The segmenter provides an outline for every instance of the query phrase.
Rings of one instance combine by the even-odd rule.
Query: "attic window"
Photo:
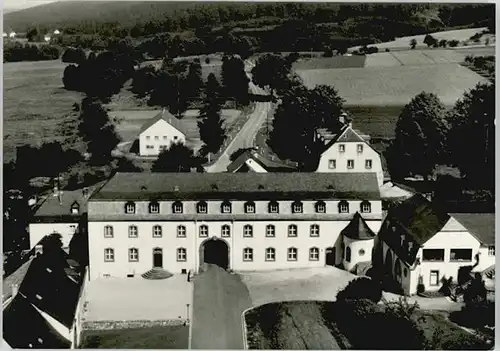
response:
[[[264,185],[260,184],[258,185],[258,189],[264,189],[265,188]]]
[[[141,190],[143,191],[147,190],[147,188],[144,184],[142,187],[141,185]]]
[[[72,204],[71,209],[71,213],[74,214],[78,214],[79,212],[79,204],[75,202],[75,203]]]

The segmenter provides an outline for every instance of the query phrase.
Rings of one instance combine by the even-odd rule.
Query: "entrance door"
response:
[[[325,250],[326,259],[325,260],[327,266],[335,266],[336,260],[336,254],[335,249],[334,247],[330,247]]]
[[[153,267],[163,268],[163,260],[162,249],[160,248],[156,248],[154,249],[153,250]]]
[[[227,243],[223,240],[217,240],[211,239],[206,241],[203,245],[202,253],[203,257],[201,262],[207,263],[214,264],[226,270],[229,266],[229,249]]]

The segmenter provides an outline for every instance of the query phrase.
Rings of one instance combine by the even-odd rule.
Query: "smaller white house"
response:
[[[9,38],[13,39],[14,38],[15,38],[17,34],[15,33],[17,32],[11,31],[9,34]]]
[[[372,258],[372,252],[376,235],[361,216],[359,212],[356,212],[351,221],[342,231],[342,246],[343,258],[342,263],[344,269],[351,272],[355,267],[357,265],[363,262],[371,262]]]
[[[51,40],[51,36],[48,34],[47,33],[44,37],[44,40],[45,42],[49,42]]]
[[[7,36],[9,35],[5,32],[3,32],[3,38],[9,37]]]
[[[60,33],[61,32],[57,29],[56,28],[53,32],[54,35],[59,35]]]
[[[139,154],[142,156],[158,156],[162,150],[169,148],[171,143],[185,143],[186,141],[187,129],[180,120],[164,109],[164,110],[154,117],[146,122],[141,128],[139,136]]]

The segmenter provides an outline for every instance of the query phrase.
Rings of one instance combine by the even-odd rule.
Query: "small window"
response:
[[[367,159],[366,161],[365,159],[365,169],[372,169],[372,161],[371,159]]]
[[[364,256],[365,254],[365,250],[364,249],[360,249],[358,252],[359,256]]]
[[[431,270],[430,273],[430,286],[438,286],[439,284],[439,270]]]
[[[352,160],[347,160],[347,169],[353,169],[354,167],[354,160],[350,159]]]
[[[358,153],[362,153],[363,151],[363,144],[358,144],[357,147],[357,151]]]
[[[223,202],[221,206],[221,212],[224,213],[230,213],[232,212],[232,208],[231,203],[227,202]]]
[[[253,249],[251,248],[244,248],[243,251],[243,261],[249,262],[247,261],[253,261]]]
[[[70,225],[70,229],[71,233],[75,233],[76,231],[76,225]]]
[[[298,230],[297,225],[293,225],[293,224],[288,226],[288,237],[297,237],[298,233]]]
[[[146,149],[154,149],[154,146],[152,145],[146,145]]]
[[[159,136],[154,136],[155,141],[156,140],[159,140]]]
[[[246,202],[244,206],[245,212],[246,213],[255,213],[255,204],[252,202]]]
[[[113,236],[113,227],[109,225],[106,225],[104,228],[104,237],[107,238],[113,238],[114,234]]]
[[[405,269],[404,267],[403,272],[404,277],[407,277],[408,273],[408,269],[406,267]]]
[[[350,247],[346,247],[345,252],[345,258],[346,262],[350,262],[351,260],[351,249]]]
[[[110,248],[106,248],[105,250],[104,248],[104,261],[107,262],[114,262],[114,249]]]
[[[444,249],[423,249],[422,253],[422,257],[423,261],[444,261]]]
[[[336,160],[334,159],[330,159],[328,162],[328,168],[331,169],[336,169]]]
[[[150,140],[152,138],[150,136],[146,136],[146,140]]]
[[[167,135],[163,135],[163,140],[167,140],[168,139]]]
[[[178,248],[177,251],[177,261],[180,262],[185,262],[187,259],[187,250],[184,248]]]
[[[230,237],[230,226],[228,225],[223,225],[221,228],[221,236],[224,237]]]
[[[207,203],[203,201],[197,204],[197,213],[202,214],[206,214],[207,212]]]
[[[269,203],[269,213],[279,213],[279,204],[275,201]]]
[[[178,136],[174,136],[173,138],[174,140],[178,140]]]
[[[158,214],[159,212],[159,203],[155,202],[151,202],[149,205],[149,212],[152,214]]]
[[[340,153],[344,153],[345,151],[345,145],[343,144],[339,144],[339,151]]]
[[[302,213],[303,211],[303,206],[301,202],[297,201],[292,204],[292,213]]]
[[[471,261],[472,259],[472,249],[450,249],[450,261]]]
[[[174,204],[173,202],[172,209],[174,214],[182,214],[183,212],[183,204],[180,202],[175,202]]]
[[[321,201],[317,201],[319,202],[316,202],[315,207],[316,213],[325,213],[326,211],[326,206],[325,202]]]
[[[206,225],[201,225],[199,228],[199,236],[202,237],[208,237],[208,226]]]
[[[315,224],[314,224],[310,226],[310,236],[313,237],[319,237],[320,233],[320,229],[319,225]]]
[[[162,227],[159,225],[154,225],[153,228],[153,237],[162,237]]]
[[[139,261],[139,256],[138,249],[136,248],[130,248],[129,251],[129,262],[135,262]]]
[[[363,201],[361,204],[360,208],[362,213],[371,213],[371,203],[367,201]]]
[[[265,260],[268,262],[274,262],[276,259],[276,252],[274,248],[270,247],[271,248],[266,248],[265,253]]]
[[[130,214],[134,214],[135,212],[135,204],[132,202],[130,202],[125,205],[125,213]]]
[[[73,206],[71,209],[72,214],[78,214],[79,212],[79,207],[77,206]]]
[[[179,225],[177,228],[177,237],[180,238],[185,238],[186,236],[186,227],[182,225]]]
[[[137,238],[138,236],[138,227],[134,225],[130,225],[132,226],[129,226],[128,234],[129,238]]]
[[[290,261],[297,261],[298,257],[298,249],[294,247],[290,247],[292,248],[288,248],[287,253],[287,260]]]
[[[160,149],[161,151],[166,150],[168,150],[168,145],[160,145]]]
[[[488,249],[488,256],[495,256],[495,246],[489,246]]]
[[[243,236],[246,237],[252,237],[253,235],[253,227],[250,225],[245,225],[243,229]]]
[[[275,237],[275,226],[273,225],[267,225],[266,228],[266,237]]]
[[[313,247],[314,248],[310,248],[309,253],[309,260],[312,261],[319,261],[319,248]]]
[[[347,201],[340,201],[338,206],[339,208],[339,213],[349,213],[349,205]]]

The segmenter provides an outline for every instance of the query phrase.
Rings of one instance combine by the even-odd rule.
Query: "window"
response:
[[[231,213],[232,209],[231,203],[227,202],[223,202],[221,206],[221,212],[224,213]]]
[[[289,248],[288,247],[287,254],[287,260],[290,261],[297,261],[298,257],[298,252],[297,248],[293,247]]]
[[[255,213],[255,204],[252,202],[246,202],[244,206],[245,213]]]
[[[250,225],[245,225],[243,229],[243,236],[246,237],[252,237],[253,235],[253,227]]]
[[[154,226],[153,227],[153,237],[161,237],[162,235],[162,227],[160,225],[156,225]]]
[[[184,248],[178,248],[177,251],[177,261],[180,262],[185,262],[187,259],[187,250]]]
[[[371,159],[367,159],[366,161],[365,159],[365,169],[372,169],[372,161]]]
[[[364,256],[365,254],[365,250],[364,249],[360,249],[358,252],[359,256]]]
[[[73,233],[77,232],[76,231],[76,225],[70,225],[70,231]]]
[[[275,237],[275,226],[273,225],[267,225],[266,228],[266,237]]]
[[[79,212],[79,206],[76,204],[74,204],[71,208],[72,215],[73,214],[78,214]]]
[[[444,249],[423,249],[422,256],[423,261],[444,261]]]
[[[358,153],[362,153],[363,151],[363,144],[358,144],[357,147],[357,151]]]
[[[168,139],[167,135],[163,135],[163,140],[167,140]]]
[[[160,145],[160,150],[168,150],[168,145]]]
[[[288,226],[288,237],[297,237],[297,233],[298,231],[297,226],[292,224]]]
[[[157,202],[153,202],[149,204],[149,212],[153,214],[155,214],[159,213],[159,204]]]
[[[182,225],[179,225],[177,228],[177,237],[181,238],[185,238],[186,236],[186,227]]]
[[[339,209],[339,213],[349,213],[349,205],[347,201],[340,201],[338,207]]]
[[[495,246],[489,246],[488,249],[488,256],[495,256]]]
[[[310,248],[309,253],[309,260],[312,261],[319,261],[319,248],[313,247],[314,248]]]
[[[345,151],[345,146],[344,144],[340,144],[339,147],[339,152],[344,153]]]
[[[113,227],[109,225],[108,225],[104,227],[104,237],[108,238],[112,238],[113,236]]]
[[[206,225],[201,225],[199,228],[199,237],[208,237],[208,226]]]
[[[310,236],[313,237],[319,237],[320,232],[320,228],[319,225],[315,224],[314,224],[310,226]]]
[[[130,202],[125,205],[125,213],[130,214],[134,214],[135,212],[135,204],[131,202]]]
[[[230,237],[230,226],[228,225],[223,225],[221,228],[221,236],[224,237]]]
[[[156,140],[159,140],[159,136],[154,136],[155,141]]]
[[[244,248],[243,251],[243,261],[253,261],[253,249],[251,248]]]
[[[350,159],[352,160],[347,160],[347,169],[353,169],[354,167],[354,160]]]
[[[129,238],[137,238],[138,236],[138,230],[137,226],[133,225],[130,225],[128,229],[128,234]]]
[[[151,137],[150,136],[146,136],[146,140],[150,140]]]
[[[130,248],[129,251],[129,262],[135,262],[139,261],[139,256],[138,249],[136,248]]]
[[[274,248],[270,247],[271,248],[266,248],[265,253],[265,261],[271,262],[269,261],[275,261],[276,257],[276,253]]]
[[[451,249],[450,252],[450,261],[471,261],[472,259],[472,249]]]
[[[318,201],[315,205],[315,209],[317,213],[325,213],[326,211],[326,206],[325,202],[321,201]]]
[[[351,249],[350,247],[346,247],[345,252],[345,258],[346,262],[350,262],[351,260]]]
[[[331,169],[336,169],[336,160],[334,159],[330,159],[328,162],[328,168]]]
[[[279,204],[276,202],[274,201],[269,203],[269,213],[279,213]]]
[[[367,201],[363,201],[361,204],[360,208],[362,213],[371,213],[371,203]]]
[[[174,204],[173,202],[172,209],[174,214],[182,214],[183,212],[183,204],[180,202],[175,202]]]
[[[207,212],[207,203],[203,201],[202,202],[198,202],[197,207],[197,213],[204,214],[208,213]]]
[[[146,149],[154,149],[154,146],[152,145],[146,145]]]
[[[437,270],[431,270],[430,273],[430,286],[438,286],[439,284],[439,271]]]
[[[178,138],[178,136],[174,136],[174,138],[172,139],[177,140]]]
[[[301,202],[297,201],[292,204],[292,213],[302,213],[303,209],[303,206]]]
[[[114,262],[114,249],[110,248],[106,248],[105,250],[104,248],[104,261],[107,262]]]

